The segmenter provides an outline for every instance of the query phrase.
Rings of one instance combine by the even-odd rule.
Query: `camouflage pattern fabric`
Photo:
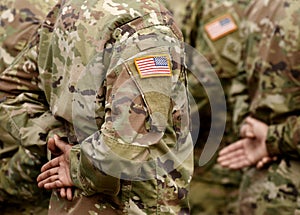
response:
[[[300,89],[300,63],[299,59],[300,49],[300,34],[299,29],[300,9],[300,5],[298,1],[289,0],[285,1],[276,0],[272,1],[263,1],[255,0],[249,7],[246,12],[246,17],[248,21],[245,31],[248,32],[247,51],[245,62],[246,62],[246,71],[240,75],[241,79],[239,92],[242,88],[247,90],[237,96],[234,118],[236,126],[240,124],[245,115],[249,115],[264,122],[269,126],[266,144],[270,156],[277,156],[278,160],[262,170],[258,170],[254,168],[249,168],[246,172],[242,182],[240,196],[241,214],[300,214],[300,198],[299,155],[300,150],[299,143],[300,142],[299,135],[300,131],[299,116],[300,105],[299,101]]]
[[[228,144],[232,142],[237,138],[232,129],[232,111],[234,101],[231,92],[233,80],[237,78],[238,72],[243,65],[240,60],[242,57],[242,50],[244,43],[244,34],[241,30],[243,23],[243,19],[244,8],[249,4],[250,0],[241,1],[231,0],[224,1],[212,0],[205,1],[199,0],[181,1],[182,6],[178,7],[180,1],[176,2],[165,0],[168,9],[172,11],[176,20],[182,27],[186,42],[197,49],[208,61],[217,74],[221,82],[224,92],[227,104],[227,115],[225,132],[220,147]],[[238,203],[237,205],[239,186],[242,174],[241,172],[229,170],[216,164],[216,155],[205,166],[199,166],[198,161],[203,147],[206,142],[210,126],[208,126],[211,121],[210,105],[203,85],[199,83],[192,73],[188,74],[189,89],[197,104],[192,110],[192,114],[199,114],[200,120],[206,123],[200,123],[200,127],[199,136],[195,148],[195,170],[191,184],[191,201],[192,214],[237,214]],[[211,39],[205,28],[209,23],[215,22],[224,16],[231,16],[237,26],[236,30],[225,34],[215,40]],[[209,86],[210,78],[203,72],[201,79]],[[191,64],[200,64],[191,57]],[[178,11],[180,7],[182,11]],[[211,90],[207,87],[206,90]]]
[[[24,48],[28,42],[28,41],[36,32],[36,30],[47,13],[55,4],[56,0],[37,0],[3,0],[0,4],[1,4],[0,11],[0,46],[0,72],[1,72],[12,63],[17,54],[19,54]]]
[[[29,42],[34,36],[49,10],[55,5],[56,1],[28,0],[3,0],[0,4],[0,96],[0,208],[1,214],[47,214],[50,194],[38,188],[36,182],[36,178],[39,173],[42,163],[46,161],[46,135],[49,130],[48,123],[52,121],[55,126],[61,125],[55,121],[51,114],[45,113],[46,107],[30,104],[34,97],[39,100],[43,98],[38,95],[31,94],[30,92],[38,91],[37,80],[37,67],[32,62],[32,58],[36,58],[36,52],[30,50]],[[25,52],[30,52],[29,58],[22,58]],[[32,116],[36,117],[41,116],[40,119],[31,120]]]
[[[193,150],[190,132],[188,103],[186,87],[186,73],[182,63],[183,55],[181,44],[182,35],[169,12],[157,0],[143,1],[106,0],[92,1],[62,1],[51,11],[41,30],[39,46],[38,60],[40,85],[44,92],[52,114],[63,121],[67,132],[66,138],[70,144],[74,144],[70,153],[71,177],[76,187],[74,191],[74,200],[70,202],[62,198],[54,191],[50,204],[49,214],[189,214],[189,185],[193,169]],[[142,60],[157,57],[160,65],[164,66],[165,74],[149,73],[139,64]]]

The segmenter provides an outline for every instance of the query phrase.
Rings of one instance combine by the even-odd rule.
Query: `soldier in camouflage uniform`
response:
[[[221,143],[220,148],[233,142],[237,138],[232,129],[232,111],[234,102],[231,93],[231,88],[241,66],[242,49],[244,42],[244,35],[241,29],[243,25],[243,15],[245,7],[249,4],[250,0],[239,1],[235,0],[220,1],[218,0],[197,0],[181,1],[165,0],[166,5],[174,14],[175,18],[180,24],[185,37],[185,41],[197,49],[209,62],[217,74],[221,82],[225,95],[227,106],[227,115],[225,132]],[[237,214],[237,208],[238,192],[242,174],[241,172],[227,169],[222,167],[216,163],[216,155],[204,166],[199,166],[198,161],[203,148],[206,141],[210,127],[208,123],[210,120],[210,105],[205,90],[210,90],[209,87],[204,88],[194,76],[194,74],[188,73],[189,89],[195,99],[197,104],[197,108],[192,108],[193,112],[199,112],[200,120],[206,123],[200,123],[200,127],[199,136],[195,148],[195,170],[191,184],[191,208],[192,214]],[[219,31],[218,35],[213,35],[207,28],[227,18],[230,18],[235,25],[222,33],[222,27],[219,27]],[[204,82],[212,82],[208,76],[204,73],[201,78],[207,80]],[[190,63],[198,64],[197,60]],[[178,7],[179,4],[184,6]],[[211,84],[207,83],[208,87]]]
[[[234,122],[240,130],[241,139],[221,151],[218,160],[222,165],[234,169],[247,168],[241,185],[240,200],[240,214],[300,214],[300,164],[299,160],[300,156],[300,115],[300,104],[299,100],[300,92],[300,63],[299,59],[300,49],[300,2],[293,0],[280,1],[280,0],[269,1],[255,0],[246,11],[248,38],[245,59],[246,64],[245,72],[241,72],[239,89],[235,88],[234,91],[243,92],[238,94],[234,114]]]
[[[31,117],[39,114],[40,110],[35,110],[33,105],[27,105],[31,98],[29,92],[38,89],[37,84],[36,67],[32,67],[30,59],[24,60],[24,64],[15,70],[7,69],[11,64],[13,68],[14,59],[18,59],[27,45],[34,35],[49,11],[55,5],[56,1],[34,0],[2,0],[0,4],[0,89],[0,208],[1,214],[47,214],[48,203],[50,197],[49,193],[39,189],[35,181],[41,167],[42,162],[46,160],[46,142],[40,128],[26,133],[29,135],[23,135],[27,131],[24,127],[37,122],[31,121]],[[48,127],[46,121],[50,119],[54,120],[52,116],[43,118],[44,129]],[[20,108],[15,108],[16,103],[27,109],[19,112]]]
[[[42,100],[32,96],[32,104],[39,106],[49,105],[50,112],[64,123],[65,132],[49,140],[49,147],[52,151],[53,159],[43,166],[42,172],[38,178],[39,186],[48,189],[54,189],[50,204],[49,214],[189,214],[189,185],[193,169],[193,146],[190,133],[189,112],[186,85],[186,73],[183,64],[182,35],[169,12],[157,0],[143,1],[123,1],[119,0],[77,1],[60,1],[47,18],[41,30],[38,53],[38,62],[40,86],[46,97],[46,102],[41,105]],[[71,187],[74,193],[69,193]],[[54,150],[50,145],[54,144]]]

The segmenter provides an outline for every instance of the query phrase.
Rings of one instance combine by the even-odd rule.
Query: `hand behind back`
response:
[[[71,179],[70,175],[70,171],[69,154],[72,147],[71,145],[67,143],[62,141],[57,135],[54,135],[54,138],[50,138],[48,142],[48,147],[52,154],[57,157],[49,161],[44,165],[42,166],[41,170],[41,174],[37,178],[39,188],[52,189],[59,189],[61,197],[66,198],[69,200],[72,200],[72,192],[71,187],[74,185]]]

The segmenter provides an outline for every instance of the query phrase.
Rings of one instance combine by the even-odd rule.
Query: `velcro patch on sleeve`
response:
[[[167,56],[161,55],[156,55],[152,56],[147,56],[139,58],[134,58],[135,65],[139,73],[141,78],[155,77],[172,76],[172,70],[171,72],[170,62]]]
[[[226,14],[208,23],[204,26],[207,33],[212,41],[214,41],[232,32],[234,32],[238,28],[234,20],[230,14]]]

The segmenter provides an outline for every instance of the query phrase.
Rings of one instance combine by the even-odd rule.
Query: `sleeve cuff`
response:
[[[279,145],[281,141],[284,126],[282,125],[271,125],[270,127],[269,125],[268,132],[266,141],[266,145],[269,156],[274,156],[280,154],[280,150]]]
[[[94,166],[88,159],[81,151],[80,145],[76,145],[71,148],[70,154],[70,172],[71,178],[75,186],[83,190],[84,194],[88,196],[92,195],[96,193],[103,193],[109,195],[117,195],[119,191],[120,187],[120,181],[116,178],[105,174],[94,167]]]

